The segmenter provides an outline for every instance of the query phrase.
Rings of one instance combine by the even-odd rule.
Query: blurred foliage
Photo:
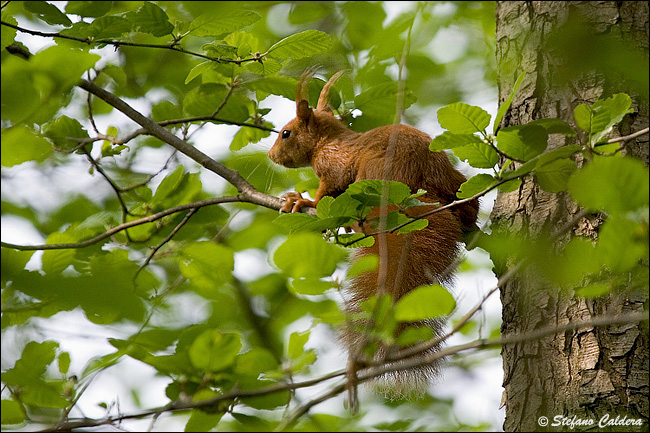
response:
[[[624,94],[576,110],[576,122],[590,136],[589,143],[546,152],[548,134],[576,135],[566,123],[552,118],[488,133],[491,117],[483,108],[459,102],[494,88],[494,5],[490,2],[113,2],[11,2],[2,8],[2,214],[28,222],[46,244],[83,242],[111,228],[176,206],[217,196],[237,194],[233,186],[202,172],[199,165],[177,155],[157,139],[143,135],[119,142],[137,129],[110,106],[74,87],[80,78],[89,78],[158,121],[184,119],[167,127],[241,175],[262,192],[277,195],[296,188],[313,194],[319,183],[310,169],[286,170],[273,165],[261,148],[271,143],[279,126],[267,120],[276,110],[272,97],[294,99],[298,76],[309,66],[321,66],[309,89],[313,105],[327,76],[348,68],[331,103],[354,130],[363,131],[393,122],[398,112],[400,63],[408,47],[403,67],[405,123],[433,123],[432,110],[440,107],[438,120],[446,132],[433,140],[431,150],[449,149],[473,167],[493,170],[470,178],[458,196],[468,197],[492,187],[513,190],[522,176],[535,176],[542,188],[551,192],[568,190],[582,206],[611,215],[597,244],[575,240],[549,267],[549,275],[575,287],[585,296],[597,296],[616,288],[614,280],[645,261],[647,291],[648,223],[647,168],[602,145],[607,133],[631,108]],[[78,403],[92,379],[127,357],[147,365],[167,380],[166,398],[201,401],[235,390],[248,390],[317,375],[322,352],[313,330],[331,332],[344,318],[337,295],[349,250],[336,245],[359,242],[358,235],[339,234],[338,228],[366,215],[386,190],[391,203],[403,210],[420,202],[402,185],[369,181],[352,185],[344,195],[319,202],[318,215],[283,215],[251,204],[233,203],[202,207],[192,215],[182,212],[125,230],[85,248],[53,249],[38,253],[2,248],[2,311],[3,347],[2,425],[10,429],[49,419],[52,427]],[[489,430],[489,422],[466,426],[454,411],[454,401],[427,395],[420,400],[392,402],[368,395],[358,416],[315,412],[299,419],[296,430]],[[267,431],[276,428],[294,394],[286,391],[243,399],[191,413],[185,430]],[[84,366],[72,371],[70,354],[49,334],[29,342],[63,311],[81,311],[87,320],[121,336],[108,339],[112,351],[74,362]],[[399,318],[388,310],[385,324],[444,315],[455,307],[446,289],[432,286],[418,290],[398,308]],[[497,232],[480,239],[497,267],[511,254],[526,250],[523,239],[499,239]],[[516,171],[495,170],[500,153],[521,162]],[[60,34],[55,37],[29,36],[4,23]],[[579,171],[569,158],[579,151],[594,161]],[[399,212],[389,215],[388,228],[404,224],[409,219]],[[417,308],[441,296],[449,301],[435,309]],[[377,267],[372,259],[350,271],[358,274]],[[622,240],[635,245],[624,256],[618,254]],[[480,335],[471,321],[462,331],[470,336]],[[422,228],[421,221],[403,226],[402,232]],[[9,330],[23,338],[4,343]],[[318,232],[325,230],[331,241],[325,242]],[[630,184],[647,186],[638,190],[623,187]],[[34,181],[20,183],[21,173]],[[263,255],[256,263],[245,256]],[[497,114],[497,126],[508,107]]]

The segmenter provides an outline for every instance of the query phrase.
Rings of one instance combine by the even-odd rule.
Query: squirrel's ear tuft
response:
[[[328,111],[332,112],[332,108],[329,104],[329,94],[331,89],[336,82],[347,70],[343,70],[336,73],[330,78],[321,91],[317,105],[317,109]]]
[[[308,101],[303,99],[297,102],[297,116],[302,122],[307,123],[313,115],[313,111],[309,105]]]

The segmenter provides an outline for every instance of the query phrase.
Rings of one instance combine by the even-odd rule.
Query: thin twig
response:
[[[189,220],[200,208],[195,207],[190,209],[181,222],[172,230],[170,234],[163,239],[158,245],[154,247],[148,256],[145,261],[139,268],[136,272],[133,278],[135,281],[141,271],[148,265],[155,255],[164,245],[170,241],[173,237]]]
[[[93,40],[92,38],[86,38],[68,35],[57,32],[43,32],[24,28],[1,20],[0,24],[13,28],[24,33],[36,36],[59,38],[80,42],[89,45],[111,45],[117,47],[124,46],[163,49],[170,50],[202,58],[220,63],[233,63],[239,65],[252,62],[261,61],[261,57],[256,55],[249,58],[241,59],[228,59],[218,58],[199,53],[194,52],[180,48],[176,42],[168,45],[164,44],[152,44],[138,43],[108,39]]]
[[[513,180],[514,180],[522,177],[530,173],[522,173],[522,174],[499,180],[499,181],[480,192],[468,198],[456,200],[443,206],[438,207],[432,210],[411,218],[407,221],[388,230],[374,232],[365,234],[364,236],[347,243],[339,243],[344,246],[350,246],[370,237],[385,233],[393,233],[408,225],[413,223],[418,220],[450,208],[461,205],[482,197],[494,189],[507,182]]]
[[[597,146],[614,143],[619,142],[625,142],[633,139],[648,133],[650,131],[650,127],[647,127],[634,133],[629,135],[615,138],[613,138],[604,143],[595,145]]]
[[[84,147],[80,148],[86,156],[88,160],[91,164],[101,176],[105,179],[116,194],[118,200],[122,209],[122,223],[126,222],[126,218],[130,213],[127,207],[122,198],[121,194],[121,190],[109,176],[105,172],[97,161],[93,158],[88,150]]]

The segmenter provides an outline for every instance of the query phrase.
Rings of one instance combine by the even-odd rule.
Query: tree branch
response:
[[[430,364],[439,359],[472,349],[486,348],[535,340],[548,335],[558,334],[577,329],[625,323],[634,323],[649,320],[649,312],[637,312],[624,315],[595,317],[590,320],[578,322],[571,322],[564,325],[548,327],[524,334],[514,334],[494,339],[480,339],[464,344],[442,349],[428,355],[416,358],[412,358],[396,363],[391,363],[359,370],[357,381],[361,383],[391,372],[406,370]],[[337,395],[345,390],[345,384],[343,383],[321,395],[314,398],[297,409],[282,425],[282,429],[289,427],[301,416],[314,406],[319,403]]]
[[[247,201],[238,196],[227,196],[208,199],[174,207],[140,219],[121,224],[110,229],[105,232],[90,239],[76,243],[58,244],[47,244],[28,246],[1,242],[0,245],[5,248],[10,248],[18,250],[43,250],[64,249],[83,248],[89,246],[109,237],[123,230],[142,224],[149,223],[174,213],[190,209],[196,209],[211,205],[225,203]]]
[[[442,358],[468,350],[492,347],[535,340],[548,335],[558,334],[578,329],[627,323],[636,323],[649,320],[649,312],[637,312],[618,316],[602,316],[579,322],[572,322],[562,325],[549,327],[527,333],[510,335],[494,339],[480,339],[464,344],[446,348],[423,357],[413,358],[395,363],[379,366],[375,366],[359,370],[358,382],[364,382],[380,376],[390,372],[414,368],[428,364]],[[86,418],[69,420],[57,425],[56,431],[69,431],[76,428],[113,424],[124,420],[144,418],[150,416],[155,416],[165,412],[173,412],[194,409],[211,408],[222,402],[236,400],[243,398],[261,396],[283,391],[307,387],[344,375],[344,371],[340,370],[312,379],[300,382],[290,383],[280,383],[253,390],[236,390],[205,400],[196,402],[179,400],[172,402],[165,406],[136,413],[107,418],[98,420]],[[345,384],[341,383],[317,397],[302,405],[282,424],[282,428],[287,428],[314,406],[345,391]]]
[[[114,107],[142,126],[148,133],[168,144],[209,170],[219,175],[237,188],[243,201],[261,205],[273,209],[280,210],[281,202],[279,198],[262,193],[258,191],[236,171],[230,169],[179,138],[153,120],[141,114],[125,102],[111,93],[91,82],[86,80],[81,80],[79,87],[93,94]]]

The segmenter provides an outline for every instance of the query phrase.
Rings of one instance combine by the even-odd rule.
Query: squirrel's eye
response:
[[[287,139],[290,135],[291,132],[292,131],[284,129],[286,130],[283,130],[281,135],[283,139]]]

